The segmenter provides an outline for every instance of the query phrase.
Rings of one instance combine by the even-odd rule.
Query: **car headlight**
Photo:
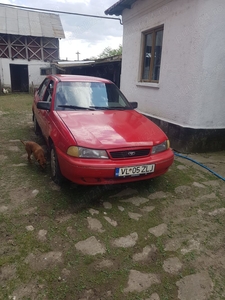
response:
[[[82,158],[95,158],[104,159],[108,159],[108,156],[106,151],[104,150],[99,150],[86,148],[75,146],[70,146],[67,151],[67,154],[71,156]]]
[[[166,150],[170,147],[170,144],[169,140],[167,140],[162,143],[158,145],[152,147],[152,152],[150,153],[154,154],[162,152]]]

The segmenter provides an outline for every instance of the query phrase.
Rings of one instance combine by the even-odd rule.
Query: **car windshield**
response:
[[[118,109],[120,110],[129,109],[133,109],[129,103],[124,96],[120,91],[115,85],[111,83],[95,82],[59,82],[57,86],[55,102],[55,110],[110,110],[114,110]]]

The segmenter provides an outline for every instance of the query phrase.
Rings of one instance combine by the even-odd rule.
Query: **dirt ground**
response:
[[[0,299],[33,299],[98,300],[102,299],[185,300],[225,300],[225,239],[224,235],[225,221],[225,152],[198,154],[175,156],[175,162],[167,174],[155,179],[129,184],[95,187],[78,187],[68,182],[59,187],[50,180],[49,163],[47,170],[43,172],[35,162],[28,163],[25,151],[20,139],[33,140],[45,146],[41,137],[34,136],[30,108],[31,98],[25,95],[18,106],[18,98],[8,97],[4,103],[0,101],[1,142],[0,147],[0,215],[1,228],[0,243]]]

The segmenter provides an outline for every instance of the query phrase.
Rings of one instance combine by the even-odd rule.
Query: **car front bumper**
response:
[[[117,159],[113,160],[109,159],[82,159],[69,156],[58,149],[56,149],[61,172],[64,177],[75,183],[83,185],[95,185],[114,184],[144,180],[159,176],[167,172],[168,169],[172,164],[174,160],[174,156],[173,151],[169,149],[163,152],[156,154],[140,158],[130,159]],[[148,164],[154,164],[155,166],[154,172],[146,174],[135,176],[116,177],[115,172],[116,168],[126,167],[141,166]]]

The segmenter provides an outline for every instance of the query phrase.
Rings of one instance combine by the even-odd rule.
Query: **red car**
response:
[[[33,107],[33,118],[35,131],[42,133],[50,150],[51,175],[54,182],[60,184],[64,177],[77,184],[88,185],[113,184],[147,179],[164,174],[173,163],[174,155],[169,145],[169,140],[163,131],[146,117],[136,111],[137,102],[128,102],[118,88],[109,80],[94,77],[71,75],[48,75],[35,93]]]

